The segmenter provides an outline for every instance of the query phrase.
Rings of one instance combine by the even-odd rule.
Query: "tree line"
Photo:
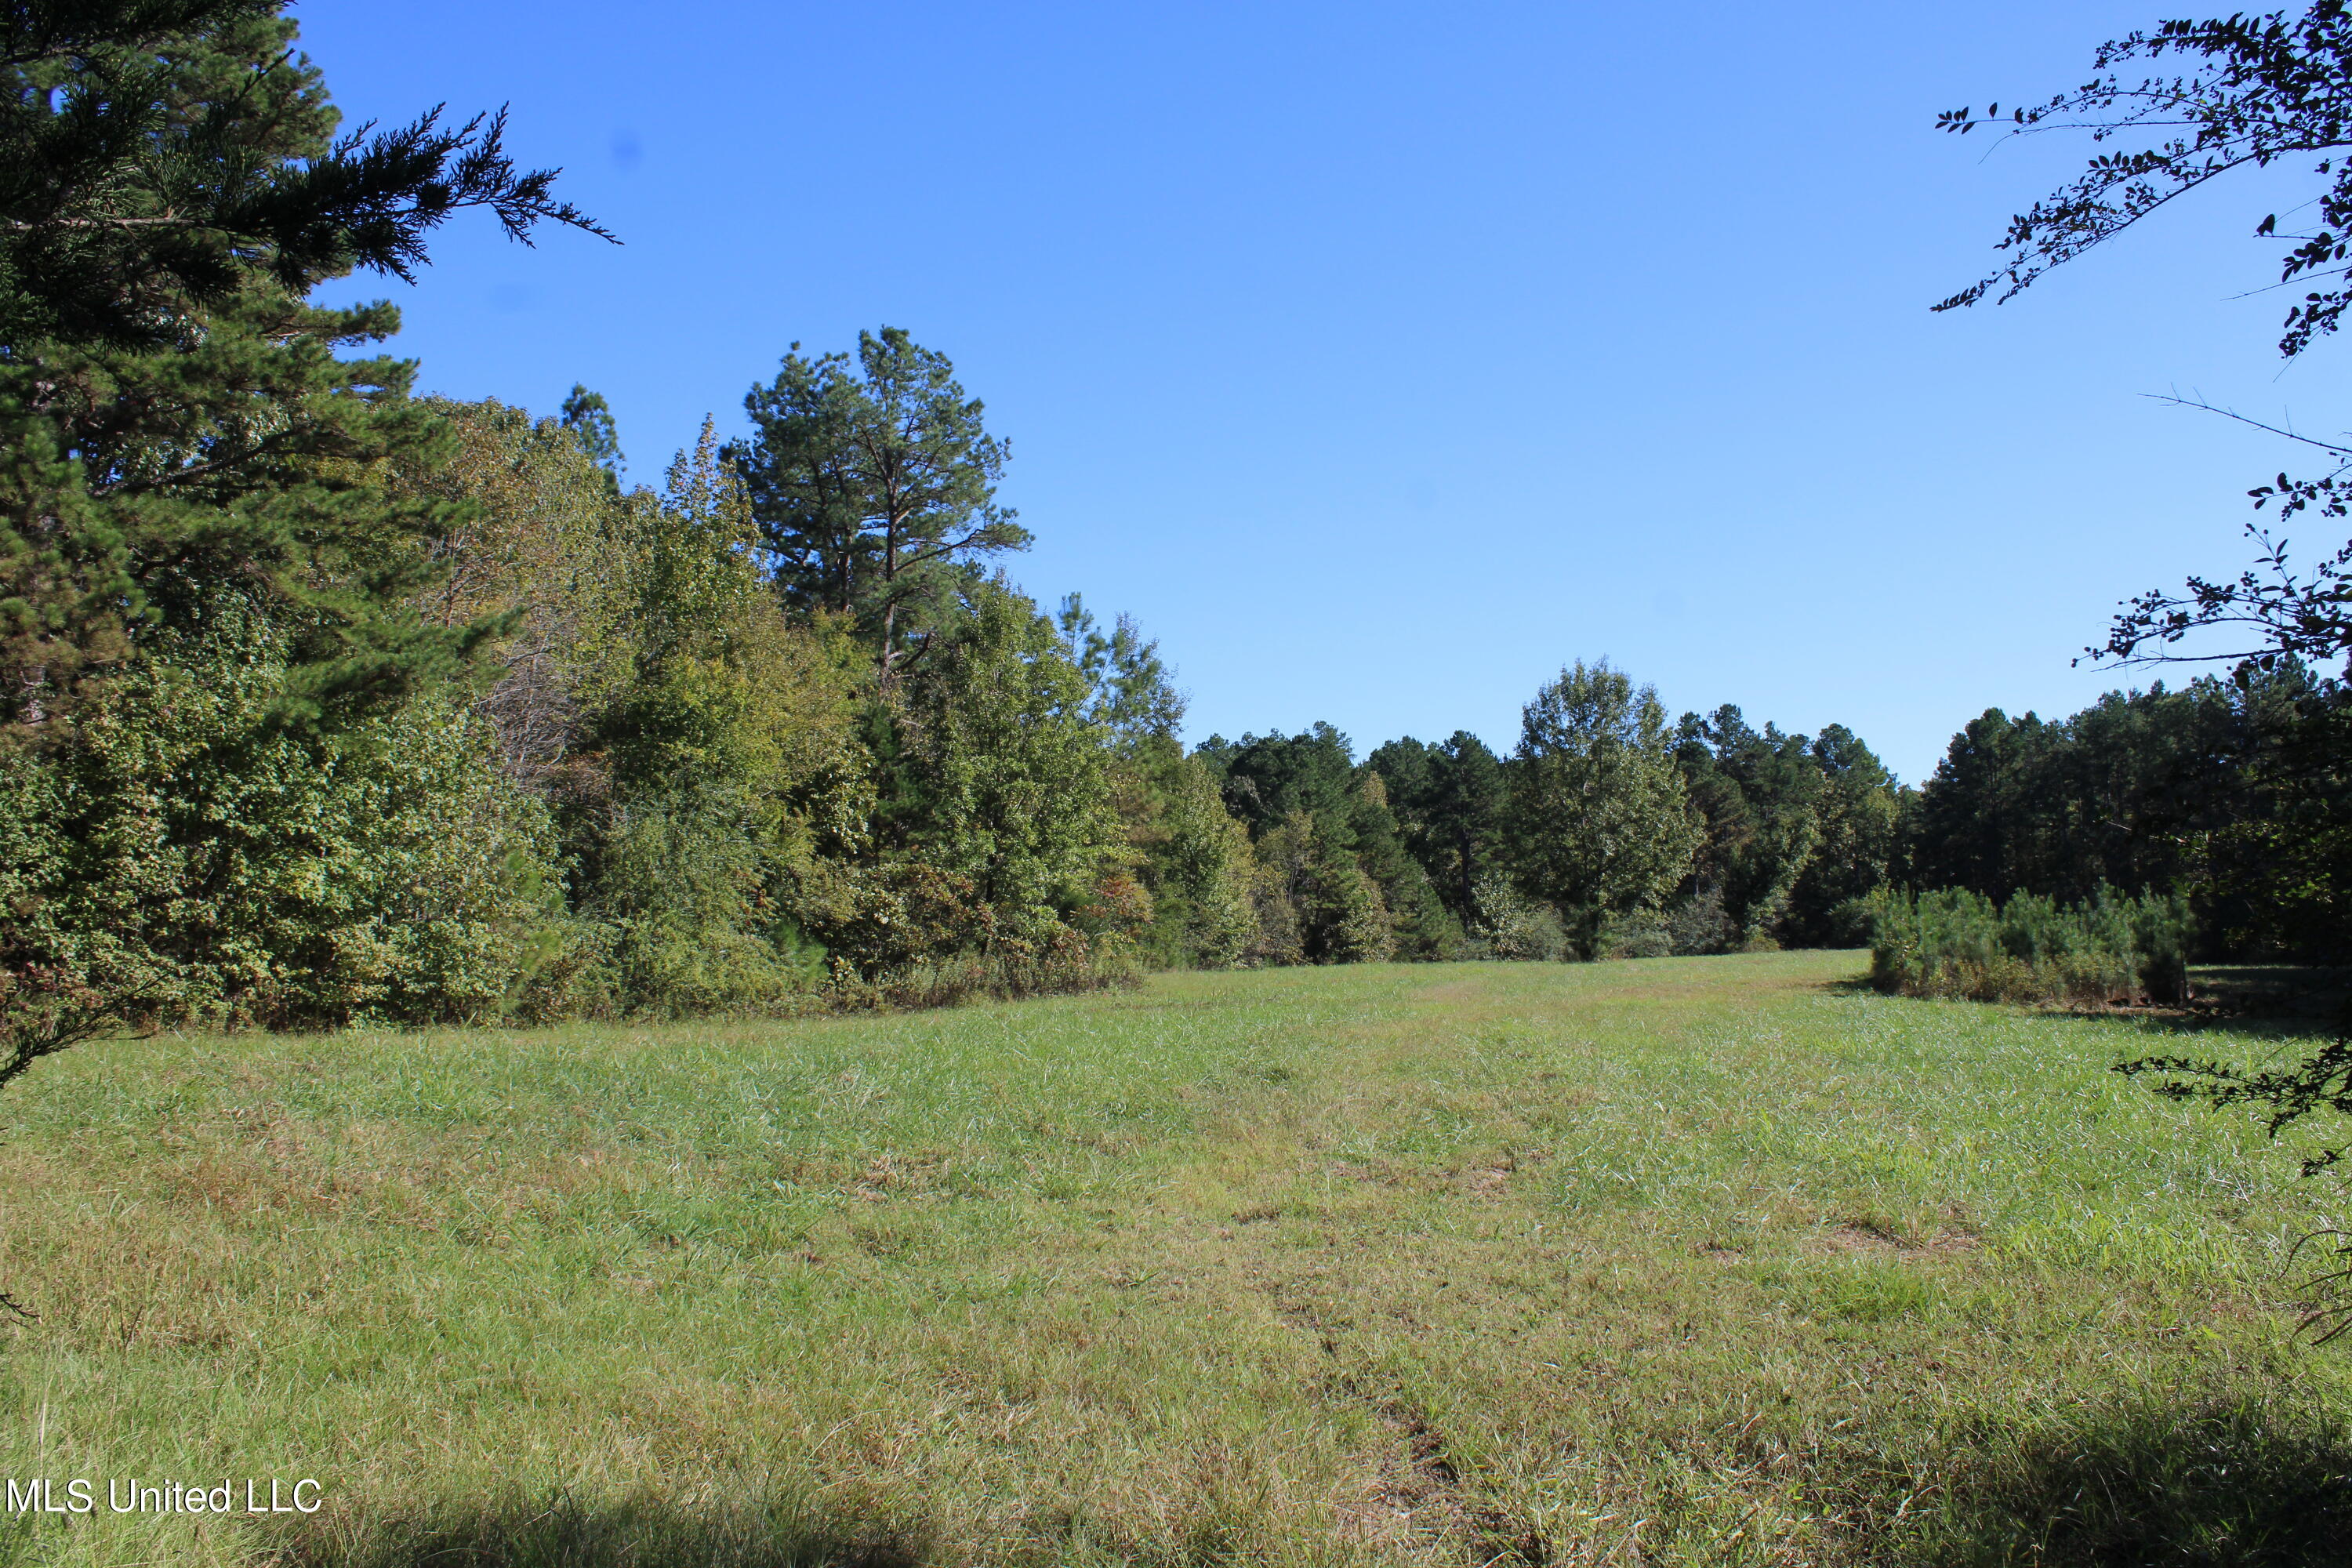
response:
[[[2065,909],[2120,899],[2184,899],[2184,942],[2197,958],[2337,962],[2347,950],[2339,889],[2352,866],[2339,771],[2347,695],[2342,683],[2291,659],[2143,690],[2115,691],[2061,721],[1990,710],[1958,731],[1930,777],[1916,787],[1897,781],[1859,736],[1837,724],[1812,737],[1750,724],[1733,705],[1667,722],[1654,693],[1606,664],[1571,666],[1526,707],[1518,746],[1499,756],[1475,735],[1388,742],[1355,763],[1347,738],[1324,723],[1297,734],[1210,739],[1197,753],[1220,773],[1222,796],[1265,857],[1294,869],[1256,899],[1268,914],[1258,952],[1324,963],[1355,957],[1606,957],[1866,945],[1887,918],[1887,898],[1953,890],[1998,906],[2021,895]]]
[[[541,225],[604,232],[505,154],[503,116],[348,133],[273,0],[17,0],[0,15],[0,142],[14,176],[0,206],[0,997],[9,1042],[0,1078],[89,1033],[134,1024],[297,1026],[656,1013],[1098,984],[1139,963],[1282,963],[1494,951],[1596,950],[1611,921],[1653,905],[1675,868],[1583,844],[1562,792],[1588,791],[1632,825],[1678,798],[1653,699],[1606,669],[1564,677],[1522,757],[1464,784],[1475,822],[1448,819],[1438,763],[1401,778],[1397,811],[1337,741],[1184,749],[1181,703],[1150,640],[1071,599],[1043,608],[999,569],[1029,537],[995,492],[1008,453],[944,356],[887,327],[839,353],[790,353],[745,399],[751,434],[723,445],[709,427],[656,487],[626,485],[610,405],[583,387],[555,417],[415,395],[415,366],[382,352],[398,322],[390,305],[316,306],[317,285],[361,270],[412,276],[441,223],[480,208],[521,239]],[[1433,881],[1418,858],[1450,832],[1465,862]],[[1476,792],[1499,780],[1510,808],[1496,815]]]
[[[1957,887],[1994,898],[2198,887],[2220,942],[2253,952],[2300,941],[2283,834],[2336,833],[2335,797],[2297,793],[2294,759],[2332,741],[2341,691],[2291,662],[2105,701],[2059,725],[1986,714],[1922,789],[1904,788],[1849,730],[1791,735],[1727,707],[1670,722],[1654,692],[1608,664],[1572,664],[1531,697],[1507,752],[1468,734],[1354,750],[1330,725],[1184,746],[1182,698],[1151,638],[1071,597],[1041,605],[1003,573],[1030,536],[996,493],[1011,452],[943,354],[887,326],[834,353],[791,349],[744,400],[748,434],[723,443],[710,425],[655,486],[629,485],[610,405],[579,387],[554,416],[415,395],[391,305],[315,306],[312,289],[360,269],[408,277],[443,221],[480,208],[520,239],[542,224],[611,237],[504,153],[502,116],[338,135],[337,115],[275,0],[16,0],[4,10],[0,289],[0,1081],[72,1040],[130,1024],[304,1026],[684,1013],[1059,989],[1112,982],[1138,967],[1660,954],[1864,942],[1884,889]]]
[[[1346,737],[1326,723],[1294,735],[1211,737],[1195,753],[1217,772],[1226,807],[1246,826],[1260,856],[1260,952],[1268,962],[1474,957],[1546,959],[1700,953],[1860,941],[1866,897],[1888,881],[1896,863],[1902,793],[1884,765],[1851,731],[1834,725],[1816,738],[1751,728],[1734,706],[1669,723],[1654,691],[1605,662],[1570,665],[1525,705],[1518,745],[1501,756],[1466,731],[1440,742],[1391,740],[1356,763]]]

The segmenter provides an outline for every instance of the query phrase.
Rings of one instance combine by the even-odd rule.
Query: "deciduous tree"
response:
[[[2082,174],[2013,218],[1998,247],[2008,258],[1993,273],[1937,304],[1940,310],[2015,297],[2049,272],[2125,234],[2150,215],[2210,184],[2283,163],[2306,166],[2319,180],[2311,200],[2294,207],[2251,223],[2253,235],[2284,241],[2278,284],[2305,290],[2286,310],[2278,350],[2291,359],[2337,330],[2352,297],[2352,19],[2344,0],[2315,0],[2303,11],[2167,21],[2101,45],[2088,81],[2035,105],[1945,111],[1937,123],[1953,133],[1990,127],[2016,136],[2074,133],[2117,148],[2093,155]],[[2250,525],[2259,559],[2237,578],[2191,578],[2182,590],[2153,589],[2124,607],[2094,656],[2135,660],[2304,660],[2326,666],[2352,656],[2352,543],[2300,570],[2288,559],[2286,541]],[[2258,509],[2276,504],[2283,518],[2308,510],[2333,519],[2347,515],[2349,447],[2279,431],[2326,451],[2331,468],[2315,479],[2280,476],[2251,491]],[[2250,641],[2195,637],[2219,628]],[[2126,75],[2136,65],[2155,74]]]
[[[1592,956],[1604,917],[1658,904],[1685,876],[1701,839],[1674,755],[1672,733],[1653,688],[1635,688],[1628,677],[1603,661],[1590,667],[1579,661],[1538,691],[1523,710],[1522,734],[1510,773],[1512,853],[1516,879],[1528,894],[1558,906],[1581,953]]]

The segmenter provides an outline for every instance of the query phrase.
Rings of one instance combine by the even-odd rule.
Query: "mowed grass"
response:
[[[1597,964],[1402,966],[1160,976],[1132,994],[815,1022],[100,1043],[43,1064],[0,1098],[0,1283],[41,1314],[0,1344],[0,1470],[12,1477],[320,1480],[326,1506],[313,1518],[31,1518],[0,1527],[0,1561],[71,1564],[271,1561],[309,1564],[934,1563],[2311,1563],[2352,1560],[2352,1358],[2294,1342],[2295,1241],[2343,1201],[2244,1120],[2168,1104],[2107,1069],[2122,1056],[2179,1045],[2137,1025],[1860,994],[1857,955],[1801,953]],[[2281,1042],[2208,1030],[2197,1046],[2252,1058]]]

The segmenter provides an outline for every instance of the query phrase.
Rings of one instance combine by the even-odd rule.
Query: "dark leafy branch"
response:
[[[2352,1039],[2338,1038],[2292,1067],[2252,1071],[2224,1062],[2172,1056],[2153,1056],[2119,1063],[2116,1069],[2128,1077],[2162,1075],[2151,1087],[2162,1097],[2180,1101],[2198,1100],[2218,1107],[2246,1105],[2264,1107],[2263,1127],[2273,1139],[2305,1115],[2323,1109],[2352,1116]],[[2347,1150],[2342,1145],[2321,1150],[2304,1160],[2304,1173],[2312,1175],[2342,1163]]]
[[[345,267],[367,268],[413,281],[415,268],[428,263],[425,236],[458,212],[484,208],[494,214],[509,238],[528,245],[539,222],[555,223],[619,243],[610,231],[551,192],[560,169],[518,170],[504,143],[508,110],[476,116],[454,129],[441,122],[446,106],[438,106],[404,126],[380,133],[368,124],[339,142],[330,156],[299,169],[283,171],[224,216],[218,226],[223,236],[256,236],[279,281],[299,289]]]
[[[2150,1057],[2119,1063],[2116,1069],[2128,1077],[2160,1075],[2151,1086],[2161,1096],[2178,1101],[2200,1101],[2214,1107],[2261,1107],[2265,1132],[2274,1140],[2289,1126],[2318,1110],[2352,1115],[2352,1038],[2341,1036],[2303,1060],[2286,1068],[2251,1071],[2220,1061],[2169,1056]],[[2336,1230],[2322,1230],[2300,1238],[2294,1254],[2314,1244],[2325,1245],[2336,1265],[2303,1282],[2308,1305],[2298,1327],[2323,1345],[2352,1331],[2352,1238]],[[2347,1150],[2338,1143],[2306,1156],[2301,1163],[2304,1176],[2318,1175],[2341,1164]]]
[[[2342,155],[2352,144],[2352,25],[2343,0],[2318,0],[2305,13],[2168,21],[2102,45],[2092,79],[2036,107],[1949,110],[1937,118],[1940,128],[1958,134],[1997,125],[2016,135],[2076,131],[2099,142],[2147,135],[2152,144],[2095,155],[2080,175],[2013,218],[1998,248],[2010,254],[2004,266],[1935,306],[1946,310],[2013,297],[2048,271],[2120,233],[2179,197],[2235,170],[2317,155],[2314,171],[2329,182],[2316,197],[2317,227],[2281,235],[2275,213],[2262,218],[2253,232],[2288,240],[2280,280],[2307,279],[2314,287],[2287,312],[2279,348],[2290,358],[2336,328],[2352,297],[2352,166]],[[2185,74],[2126,79],[2116,68],[2176,58],[2195,63]]]
[[[86,59],[111,48],[149,45],[215,27],[236,17],[273,16],[277,7],[264,0],[10,0],[0,7],[0,68],[24,66],[37,62]]]
[[[2303,572],[2289,562],[2290,540],[2256,522],[2245,531],[2257,548],[2254,563],[2231,581],[2191,576],[2179,590],[2149,590],[2119,609],[2104,646],[2084,650],[2090,657],[2135,663],[2251,663],[2263,670],[2275,670],[2293,661],[2323,666],[2352,651],[2352,542]],[[2305,511],[2338,520],[2352,512],[2352,447],[2313,437],[2198,400],[2173,398],[2164,400],[2228,418],[2323,451],[2335,465],[2318,479],[2294,479],[2283,472],[2248,492],[2259,511],[2274,506],[2282,521]],[[2241,628],[2253,639],[2231,641],[2212,650],[2179,651],[2189,635],[2221,627]]]
[[[2314,1344],[2326,1344],[2352,1331],[2352,1235],[2328,1228],[2299,1238],[2290,1257],[2299,1256],[2306,1247],[2322,1244],[2333,1254],[2336,1266],[2305,1281],[2310,1304],[2299,1324],[2299,1330],[2311,1334]]]
[[[2210,580],[2192,574],[2179,590],[2149,590],[2128,602],[2117,613],[2105,646],[2086,650],[2094,658],[2112,658],[2128,662],[2246,662],[2270,671],[2294,661],[2320,664],[2344,656],[2352,644],[2352,542],[2302,574],[2288,562],[2289,540],[2251,524],[2246,531],[2257,547],[2257,560],[2232,580]],[[2171,652],[2188,635],[2218,627],[2242,627],[2257,638],[2250,647],[2235,642],[2215,652]],[[2342,515],[2340,500],[2331,500],[2329,515]],[[2281,475],[2279,489],[2297,488]]]

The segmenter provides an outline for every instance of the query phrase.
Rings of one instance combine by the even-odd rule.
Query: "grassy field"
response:
[[[2293,1241],[2345,1200],[2243,1121],[2168,1104],[2105,1069],[2121,1056],[2168,1044],[2135,1023],[1881,998],[1852,988],[1857,955],[1806,953],[1570,965],[1402,966],[1161,976],[1131,994],[818,1022],[107,1043],[43,1064],[0,1100],[0,1282],[41,1314],[0,1344],[0,1472],[98,1481],[99,1511],[0,1522],[0,1562],[73,1564],[273,1561],[307,1565],[1147,1562],[2305,1563],[2352,1561],[2352,1352],[2294,1343]],[[110,1515],[105,1480],[300,1479],[321,1483],[315,1516]],[[2209,1032],[2200,1045],[2252,1057],[2277,1041]]]

